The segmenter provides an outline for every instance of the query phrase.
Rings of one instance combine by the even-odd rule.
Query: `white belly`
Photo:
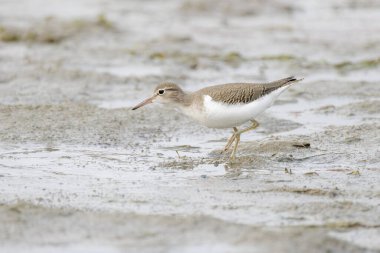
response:
[[[238,126],[248,121],[253,119],[265,110],[270,107],[280,94],[290,86],[285,86],[274,91],[269,94],[258,99],[250,103],[244,104],[229,104],[213,101],[210,96],[204,96],[204,108],[203,112],[198,112],[202,115],[190,115],[201,123],[208,127],[213,128],[229,128]]]

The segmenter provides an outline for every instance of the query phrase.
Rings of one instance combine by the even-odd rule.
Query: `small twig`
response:
[[[284,169],[285,173],[289,174],[293,174],[291,169],[286,168]]]

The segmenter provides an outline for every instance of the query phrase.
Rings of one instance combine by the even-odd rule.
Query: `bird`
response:
[[[132,108],[133,111],[151,103],[161,103],[177,109],[186,115],[203,125],[210,128],[233,128],[233,134],[228,140],[222,152],[225,152],[235,143],[230,156],[230,160],[235,160],[241,134],[256,129],[260,124],[254,119],[272,105],[278,96],[294,84],[303,80],[291,76],[280,80],[264,83],[231,83],[215,85],[206,87],[193,92],[184,91],[180,86],[175,83],[169,82],[162,83],[156,86],[152,96],[146,99]],[[238,127],[247,122],[251,122],[250,126],[239,130]]]

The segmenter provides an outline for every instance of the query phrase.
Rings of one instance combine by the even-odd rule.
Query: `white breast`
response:
[[[290,86],[284,86],[250,103],[244,104],[228,104],[220,102],[214,101],[210,96],[206,95],[204,97],[204,110],[201,115],[191,116],[196,119],[206,126],[213,128],[226,128],[235,127],[255,118],[256,117],[265,110],[270,107],[280,94]]]

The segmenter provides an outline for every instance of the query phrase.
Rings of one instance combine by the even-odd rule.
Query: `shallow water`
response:
[[[106,252],[274,252],[378,252],[380,193],[379,181],[380,77],[380,28],[377,21],[380,5],[375,1],[266,1],[239,1],[234,4],[224,1],[133,1],[119,2],[72,0],[43,4],[39,1],[2,1],[0,11],[0,220],[0,249],[7,252],[35,251]],[[269,81],[291,75],[306,79],[281,95],[275,105],[257,118],[261,126],[255,131],[243,135],[236,162],[228,162],[228,154],[219,154],[232,131],[205,128],[169,108],[153,105],[133,112],[129,108],[150,95],[156,84],[163,81],[177,82],[187,90],[196,90],[207,85],[228,82]]]

